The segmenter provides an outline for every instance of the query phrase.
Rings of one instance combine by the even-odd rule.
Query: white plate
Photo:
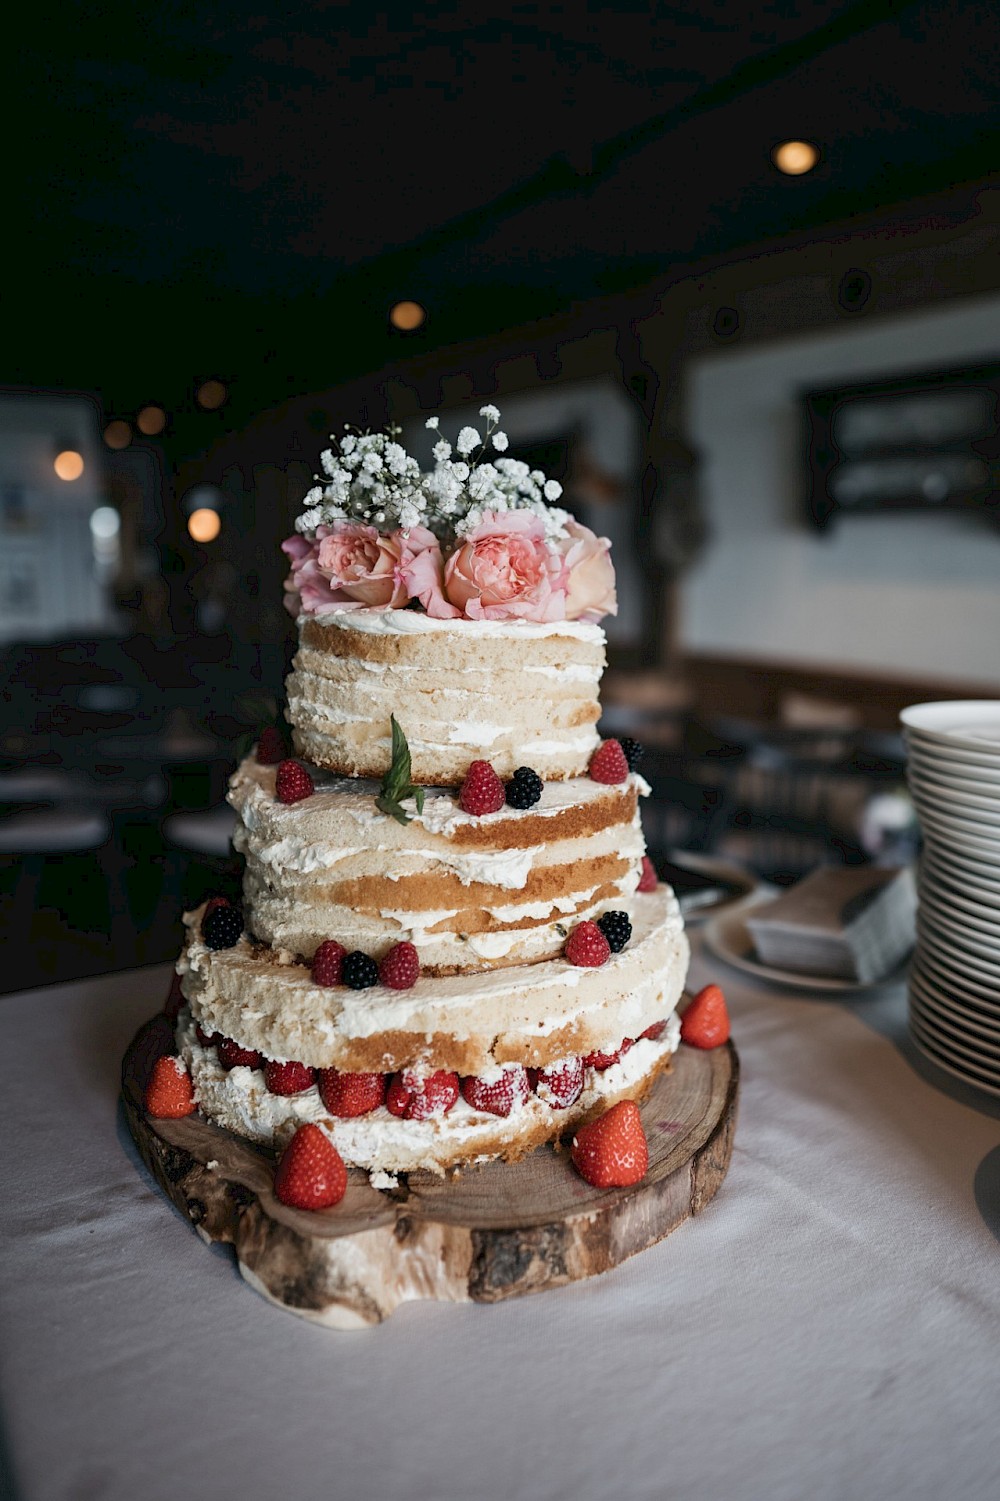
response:
[[[922,809],[917,812],[923,834],[943,845],[947,849],[953,849],[962,854],[980,857],[989,864],[1000,865],[1000,829],[996,839],[989,838],[980,828],[977,832],[973,826],[963,826],[955,820]]]
[[[782,986],[802,991],[832,994],[851,993],[897,982],[905,976],[909,956],[881,979],[864,984],[848,979],[812,975],[773,967],[765,964],[757,958],[751,933],[745,922],[746,914],[761,901],[773,898],[774,892],[758,895],[736,908],[710,919],[703,930],[705,943],[715,955],[739,970]]]
[[[993,753],[1000,759],[1000,701],[995,700],[966,700],[927,702],[906,707],[901,711],[900,718],[907,731],[930,742],[963,748],[976,753]]]
[[[907,778],[911,785],[915,782],[929,794],[939,795],[944,802],[953,799],[966,802],[975,807],[983,806],[985,810],[1000,808],[1000,776],[989,780],[947,775],[941,773],[920,763],[910,763],[907,768]]]
[[[917,926],[919,934],[929,934],[934,938],[949,942],[957,949],[978,962],[995,966],[1000,974],[1000,942],[973,930],[964,928],[949,921],[930,911],[924,905],[918,913]]]
[[[916,1048],[936,1067],[966,1084],[990,1095],[1000,1096],[1000,1083],[984,1082],[974,1077],[967,1071],[946,1060],[933,1046],[924,1042],[911,1024],[910,1034],[911,1039]]]
[[[948,892],[940,893],[930,884],[922,883],[918,890],[919,903],[922,910],[936,921],[955,925],[961,934],[968,930],[973,937],[1000,945],[1000,910],[970,910],[970,904],[952,896]]]
[[[911,797],[914,803],[929,808],[931,812],[937,810],[949,817],[957,817],[975,824],[1000,825],[1000,783],[995,797],[987,797],[938,787],[911,772],[908,784]]]
[[[949,893],[953,891],[961,898],[987,909],[1000,909],[1000,879],[991,882],[983,867],[972,865],[963,865],[958,858],[947,857],[942,854],[939,847],[933,848],[925,846],[920,859],[920,878],[932,882],[935,886],[946,888]]]
[[[910,1018],[911,1028],[915,1023],[931,1042],[953,1057],[956,1061],[980,1071],[1000,1083],[1000,1053],[988,1047],[980,1047],[974,1039],[969,1039],[958,1029],[954,1034],[948,1025],[940,1023],[932,1016],[928,1016],[920,1005],[911,998],[910,1005]]]
[[[918,945],[925,946],[951,969],[953,974],[960,977],[967,974],[994,989],[1000,989],[1000,962],[994,963],[955,944],[918,922]]]
[[[934,979],[936,983],[948,993],[968,994],[990,1008],[1000,1003],[1000,978],[991,979],[974,974],[967,966],[957,966],[951,961],[943,957],[926,942],[918,939],[915,961],[922,973]]]
[[[951,751],[940,755],[933,749],[908,737],[906,744],[906,761],[908,769],[914,769],[942,779],[951,779],[974,785],[990,787],[1000,781],[1000,767],[993,760],[984,765],[978,760],[965,759],[961,752]]]
[[[926,1011],[940,1014],[942,1020],[960,1029],[967,1028],[972,1035],[1000,1049],[1000,1014],[993,1016],[983,1013],[969,1005],[953,1003],[942,999],[936,986],[921,977],[915,970],[911,969],[909,980],[911,998],[918,994]]]
[[[1000,844],[1000,808],[981,809],[971,803],[963,802],[958,798],[946,800],[936,796],[929,796],[921,787],[911,784],[909,793],[921,824],[929,816],[957,826],[959,832]]]

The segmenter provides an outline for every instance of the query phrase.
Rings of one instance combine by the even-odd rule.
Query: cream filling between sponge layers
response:
[[[659,1040],[639,1039],[620,1061],[603,1072],[586,1068],[582,1096],[567,1110],[554,1110],[534,1093],[505,1118],[472,1109],[461,1096],[448,1114],[425,1121],[401,1120],[383,1106],[361,1117],[343,1119],[330,1116],[315,1086],[293,1097],[274,1096],[267,1090],[262,1071],[241,1067],[227,1071],[219,1065],[212,1051],[198,1043],[192,1019],[182,1013],[177,1032],[178,1046],[190,1070],[199,1108],[220,1126],[261,1143],[281,1147],[301,1124],[312,1121],[323,1129],[346,1162],[375,1171],[440,1170],[458,1161],[473,1163],[497,1155],[525,1138],[560,1135],[603,1100],[643,1087],[648,1076],[660,1070],[679,1045],[679,1018],[672,1013]]]

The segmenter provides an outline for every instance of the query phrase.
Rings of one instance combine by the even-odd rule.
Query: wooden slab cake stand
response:
[[[167,1194],[206,1240],[233,1244],[242,1276],[269,1300],[294,1313],[332,1327],[353,1328],[380,1322],[404,1301],[415,1299],[491,1302],[557,1286],[603,1272],[666,1236],[713,1197],[724,1177],[731,1157],[738,1087],[738,1057],[731,1044],[707,1052],[682,1046],[641,1107],[650,1153],[649,1171],[641,1183],[630,1188],[598,1191],[579,1178],[566,1153],[544,1146],[516,1164],[492,1163],[447,1180],[422,1172],[401,1177],[398,1190],[372,1189],[365,1172],[352,1169],[346,1197],[333,1209],[313,1214],[284,1207],[271,1191],[275,1156],[196,1115],[180,1120],[151,1119],[142,1107],[143,1093],[156,1057],[174,1050],[172,1023],[161,1013],[141,1028],[123,1059],[122,1096],[130,1129],[145,1163]]]

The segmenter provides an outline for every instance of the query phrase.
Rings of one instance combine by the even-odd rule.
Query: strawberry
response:
[[[592,1068],[596,1071],[602,1072],[620,1061],[620,1051],[607,1051],[597,1050],[584,1056],[582,1061],[585,1068]]]
[[[610,956],[611,950],[607,939],[594,921],[583,921],[570,934],[565,946],[565,956],[571,964],[582,967],[597,967],[604,964]]]
[[[338,1204],[347,1190],[347,1169],[339,1153],[319,1127],[310,1123],[302,1126],[295,1133],[278,1162],[274,1179],[274,1194],[284,1205],[305,1210],[319,1210]]]
[[[255,1070],[263,1068],[263,1057],[258,1051],[242,1047],[231,1038],[215,1034],[218,1061],[227,1070],[242,1066]]]
[[[169,992],[163,1007],[164,1015],[171,1021],[176,1021],[179,1012],[185,1004],[185,998],[181,990],[180,977],[176,972],[172,973]]]
[[[648,1169],[648,1147],[638,1108],[633,1100],[624,1100],[616,1104],[596,1120],[580,1128],[573,1139],[570,1153],[573,1163],[584,1180],[596,1188],[622,1187],[638,1183]]]
[[[446,1114],[453,1107],[459,1096],[460,1088],[458,1074],[442,1070],[423,1076],[413,1069],[404,1069],[394,1078],[387,1091],[386,1104],[391,1113],[399,1117],[412,1120],[422,1120]]]
[[[352,1118],[366,1114],[384,1104],[386,1096],[386,1076],[379,1073],[343,1072],[333,1067],[317,1070],[317,1082],[322,1101],[331,1114],[344,1118]]]
[[[602,742],[592,756],[589,765],[589,775],[591,779],[604,784],[617,784],[625,781],[629,775],[629,767],[624,753],[618,740],[610,739]]]
[[[314,1071],[299,1061],[278,1062],[273,1060],[268,1060],[265,1067],[265,1082],[270,1093],[280,1096],[291,1096],[311,1088],[314,1081]]]
[[[314,791],[314,784],[310,773],[299,763],[290,759],[284,759],[278,765],[275,784],[276,797],[282,804],[293,804],[311,796]]]
[[[560,1060],[544,1069],[535,1071],[534,1087],[539,1097],[553,1109],[564,1109],[573,1104],[582,1092],[584,1077],[584,1060],[578,1056]]]
[[[638,892],[648,892],[653,891],[657,888],[658,882],[657,872],[649,856],[645,854],[642,858],[642,869],[637,888]]]
[[[659,1040],[663,1034],[667,1024],[665,1019],[651,1025],[640,1034],[640,1038],[654,1041]]]
[[[504,785],[489,762],[484,760],[475,760],[470,765],[459,795],[459,805],[465,812],[475,816],[481,816],[498,811],[504,806],[506,795]]]
[[[726,1042],[730,1035],[730,1021],[723,992],[717,984],[709,984],[699,990],[687,1007],[682,1017],[680,1032],[681,1040],[690,1045],[703,1049],[712,1049]]]
[[[342,965],[346,952],[345,947],[330,938],[319,945],[312,959],[311,973],[314,984],[326,987],[338,986],[341,982]]]
[[[404,941],[394,945],[383,958],[378,969],[380,983],[395,990],[409,989],[416,981],[420,972],[420,964],[417,950],[412,943]]]
[[[280,731],[274,725],[268,725],[261,730],[256,749],[256,761],[262,765],[274,765],[285,759],[287,754],[284,739]]]
[[[209,1048],[218,1046],[219,1042],[223,1040],[222,1035],[217,1032],[207,1033],[198,1022],[195,1022],[195,1031],[198,1042],[204,1047]]]
[[[192,1081],[185,1065],[180,1058],[166,1055],[157,1059],[144,1094],[144,1103],[147,1113],[153,1117],[165,1119],[180,1119],[194,1112],[195,1108]]]
[[[477,1076],[470,1076],[463,1079],[461,1085],[462,1094],[467,1103],[474,1109],[498,1116],[505,1117],[527,1100],[531,1091],[526,1070],[519,1064],[504,1065],[500,1076],[487,1082]]]

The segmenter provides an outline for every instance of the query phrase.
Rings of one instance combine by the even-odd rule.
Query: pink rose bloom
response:
[[[566,522],[569,537],[562,545],[567,588],[564,618],[571,620],[583,619],[594,623],[607,614],[617,614],[615,572],[610,557],[610,541],[606,538],[599,538],[589,529],[573,520]]]
[[[409,596],[397,573],[400,557],[398,534],[384,535],[373,526],[342,520],[328,527],[318,546],[318,569],[340,597],[336,602],[343,608],[377,607],[382,608],[397,608],[407,603]]]
[[[543,521],[529,511],[485,512],[479,526],[448,559],[444,568],[444,594],[468,619],[520,619],[537,622],[565,619],[565,597],[564,564],[558,552],[545,541]]]
[[[454,618],[462,613],[444,597],[443,578],[444,566],[439,539],[428,529],[418,525],[394,534],[401,549],[397,575],[409,598],[419,600],[428,615],[437,618]]]
[[[303,610],[310,614],[337,607],[339,600],[337,591],[331,588],[329,580],[319,571],[318,558],[319,542],[329,529],[320,526],[316,541],[311,541],[297,534],[286,539],[281,545],[291,563],[291,571],[285,582],[285,605],[294,619]]]

